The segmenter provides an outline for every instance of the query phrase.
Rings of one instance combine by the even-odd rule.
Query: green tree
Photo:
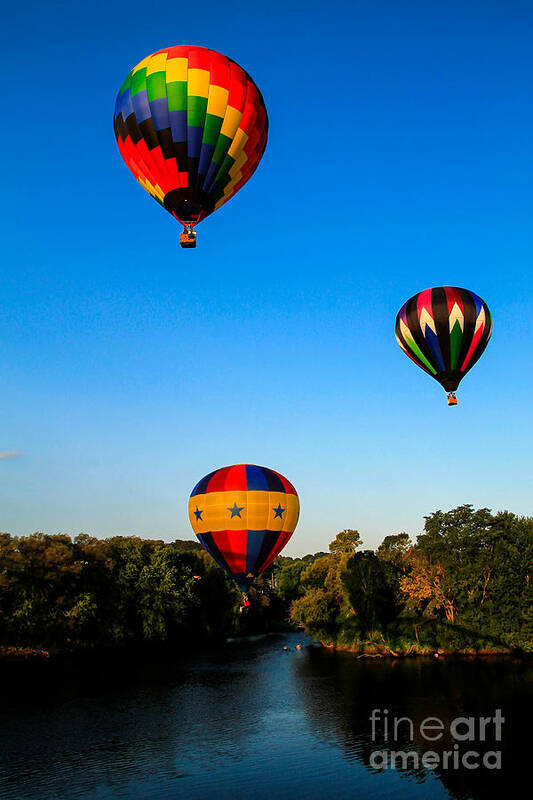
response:
[[[336,622],[339,610],[335,599],[331,594],[322,588],[312,587],[307,590],[303,596],[292,603],[291,610],[291,618],[295,623],[303,625],[307,633],[323,641],[328,642],[335,638],[338,628]]]
[[[352,555],[362,543],[360,535],[357,530],[349,529],[345,529],[337,534],[334,540],[330,543],[329,547],[330,553],[337,556],[340,555]]]
[[[299,598],[303,592],[303,588],[301,579],[302,573],[308,565],[306,561],[302,560],[292,561],[279,566],[276,573],[276,583],[278,593],[283,602],[288,605],[293,601]]]
[[[407,533],[403,532],[398,534],[386,536],[383,541],[377,549],[376,554],[382,561],[388,562],[399,568],[403,568],[405,564],[406,558],[412,546],[412,543]]]
[[[394,619],[396,612],[395,599],[390,581],[387,576],[386,567],[371,550],[352,555],[348,561],[342,575],[342,583],[356,617],[356,621],[363,637],[372,632],[384,630],[387,624]]]

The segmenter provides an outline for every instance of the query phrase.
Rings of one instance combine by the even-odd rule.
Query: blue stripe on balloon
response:
[[[203,128],[195,126],[188,126],[187,131],[187,155],[191,158],[199,158],[201,149],[203,134]]]
[[[181,143],[187,141],[187,111],[184,110],[180,111],[170,111],[169,113],[170,125],[172,133],[172,139],[174,143]]]
[[[264,530],[255,531],[247,530],[246,557],[246,573],[253,573],[254,571],[259,565],[258,561],[262,551],[268,531]]]
[[[201,148],[200,160],[199,165],[198,171],[202,176],[206,173],[209,167],[216,146],[206,143],[202,143]]]
[[[246,565],[247,573],[257,574],[257,571],[272,552],[278,541],[281,534],[279,531],[268,531],[270,530],[257,531],[247,530],[247,544]]]
[[[445,371],[445,367],[443,359],[437,337],[431,329],[426,325],[424,336],[427,343],[432,353],[435,360],[440,371]]]
[[[285,492],[286,491],[282,481],[273,471],[265,467],[262,468],[262,469],[268,484],[269,491],[281,492]]]
[[[117,97],[116,110],[116,115],[117,117],[121,112],[124,120],[133,113],[133,105],[131,95],[131,91],[129,87],[127,90]]]
[[[150,101],[150,107],[155,129],[158,131],[169,128],[170,126],[168,107],[168,103],[166,98],[160,98]]]
[[[146,90],[144,90],[135,94],[132,99],[135,115],[138,123],[140,124],[151,117],[150,105],[148,99],[148,95]]]
[[[220,165],[212,162],[209,167],[205,178],[203,188],[206,193],[211,193],[214,187],[215,179],[219,169],[220,169]]]
[[[247,490],[264,490],[268,491],[269,488],[267,480],[263,471],[260,467],[253,465],[246,465],[246,480]]]
[[[475,303],[476,309],[476,318],[478,316],[485,304],[479,296],[469,290],[469,292],[473,299]]]

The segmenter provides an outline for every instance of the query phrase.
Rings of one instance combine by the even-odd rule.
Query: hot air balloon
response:
[[[244,605],[248,605],[246,593],[255,578],[267,568],[288,542],[297,524],[299,513],[299,500],[295,488],[285,477],[269,468],[246,464],[238,464],[219,469],[207,475],[194,487],[189,500],[189,518],[194,532],[202,545],[225,571],[234,578],[244,596]]]
[[[114,130],[120,152],[126,164],[140,184],[185,227],[179,241],[183,247],[196,247],[195,226],[234,195],[248,180],[257,168],[267,142],[268,118],[262,95],[250,76],[232,60],[214,50],[193,46],[176,46],[161,50],[145,58],[128,74],[117,96],[114,117]]]
[[[448,393],[448,405],[457,405],[455,392],[461,380],[478,360],[484,351],[492,332],[492,318],[487,305],[478,295],[466,289],[446,286],[427,289],[413,296],[405,303],[397,314],[395,330],[398,343],[404,352],[422,369],[438,381]]]

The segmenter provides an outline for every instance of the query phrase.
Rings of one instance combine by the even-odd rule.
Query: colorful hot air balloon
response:
[[[418,366],[437,380],[447,392],[449,405],[457,405],[455,392],[461,380],[482,355],[492,333],[492,318],[487,305],[481,298],[469,290],[445,286],[425,290],[413,296],[405,303],[397,314],[395,331],[398,343],[402,349]]]
[[[289,540],[297,524],[299,513],[299,500],[295,489],[285,477],[270,469],[253,465],[238,464],[216,470],[203,478],[194,488],[189,499],[189,518],[194,531],[200,542],[223,569],[232,576],[243,593],[247,591],[255,577],[267,568]]]
[[[262,95],[250,76],[232,60],[215,51],[196,46],[177,46],[164,49],[146,57],[128,74],[117,96],[114,118],[114,130],[121,155],[137,181],[185,227],[179,242],[186,247],[194,247],[196,242],[194,226],[231,198],[250,179],[262,156],[267,142],[268,118]]]

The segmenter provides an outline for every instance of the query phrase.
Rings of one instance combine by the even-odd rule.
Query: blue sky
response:
[[[285,553],[296,555],[325,548],[339,529],[356,527],[371,548],[390,532],[420,532],[424,514],[465,503],[532,514],[531,432],[533,301],[531,281],[533,9],[529,2],[461,2],[211,3],[186,6],[118,2],[27,4],[5,10],[3,107],[11,121],[0,129],[4,191],[0,198],[3,253],[0,283],[1,452],[21,452],[21,457],[0,458],[0,529],[23,535],[35,531],[193,538],[186,513],[188,493],[201,476],[217,467],[242,461],[273,467],[287,476],[299,491],[303,515]],[[172,44],[199,44],[225,52],[250,72],[263,92],[270,119],[269,145],[255,176],[236,197],[199,227],[196,252],[177,248],[178,225],[134,181],[119,156],[111,127],[115,95],[129,69],[149,53]],[[494,316],[494,335],[483,357],[460,386],[460,406],[448,410],[443,390],[404,356],[394,341],[394,316],[404,301],[420,289],[445,284],[468,287],[485,298]]]

